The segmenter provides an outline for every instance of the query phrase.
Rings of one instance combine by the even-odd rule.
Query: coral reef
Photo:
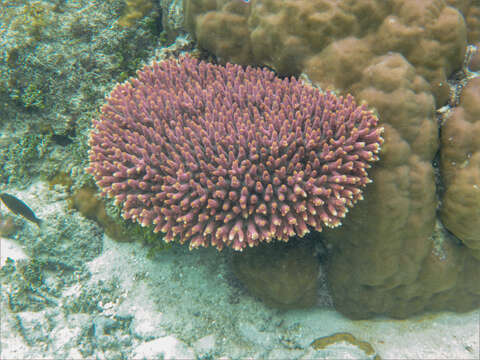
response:
[[[118,241],[131,241],[132,239],[127,234],[125,229],[111,217],[106,213],[106,206],[104,201],[96,197],[97,191],[97,187],[83,187],[74,191],[69,200],[72,207],[81,213],[85,218],[96,221],[104,230],[107,235]]]
[[[472,53],[471,59],[469,65],[469,70],[479,72],[480,70],[480,41],[476,43],[472,49]]]
[[[462,92],[459,106],[452,110],[442,128],[442,138],[441,166],[445,190],[441,212],[441,219],[446,228],[462,241],[468,248],[472,249],[472,253],[479,262],[480,260],[480,144],[480,138],[480,76],[468,82]]]
[[[121,26],[128,27],[134,25],[137,21],[145,16],[153,9],[154,3],[152,0],[126,0],[126,5],[124,11],[122,15],[118,21]]]
[[[16,233],[17,229],[18,231],[18,226],[15,224],[13,216],[7,215],[0,212],[0,237],[9,237]]]
[[[176,243],[167,244],[170,251],[155,252],[153,260],[147,256],[150,249],[139,242],[116,242],[108,236],[110,223],[104,214],[119,216],[119,210],[112,214],[112,201],[93,201],[92,177],[84,173],[91,117],[115,83],[127,79],[154,50],[160,58],[179,55],[193,46],[188,35],[166,48],[158,33],[168,20],[170,29],[179,31],[181,0],[161,0],[163,22],[154,10],[128,28],[117,25],[126,1],[1,0],[0,27],[2,48],[0,58],[0,190],[24,200],[43,221],[40,227],[1,209],[0,230],[1,241],[0,262],[0,306],[1,334],[0,359],[60,359],[194,358],[205,359],[222,358],[241,359],[374,358],[377,354],[383,358],[474,358],[479,353],[478,330],[478,311],[467,314],[442,314],[398,322],[386,320],[350,321],[337,312],[325,307],[285,312],[269,308],[247,294],[234,278],[229,261],[232,254],[248,258],[249,252],[224,252],[221,257],[213,247],[192,252]],[[415,281],[406,291],[414,296],[425,286],[425,297],[420,293],[419,308],[434,294],[437,308],[447,308],[455,295],[462,301],[454,303],[459,310],[474,307],[478,267],[472,256],[474,242],[461,242],[436,222],[438,228],[432,235],[432,255],[422,265],[421,282]],[[290,305],[297,301],[294,294],[282,292],[273,280],[285,266],[289,268],[283,282],[299,293],[313,285],[315,260],[320,242],[315,242],[315,248],[293,248],[294,242],[265,244],[286,249],[277,253],[283,262],[276,263],[277,256],[273,251],[267,259],[271,269],[254,269],[253,275],[267,274],[266,287],[281,294],[273,296]],[[388,57],[388,65],[405,64],[396,80],[402,85],[391,94],[403,96],[403,101],[418,101],[427,106],[432,98],[410,60]],[[466,96],[473,93],[465,82],[466,90],[462,99],[461,86],[453,97],[466,114],[471,112]],[[430,126],[429,120],[421,120],[423,112],[413,107],[397,116],[413,116],[412,123]],[[465,9],[467,24],[477,20],[467,0],[452,1],[448,3]],[[148,230],[148,243],[163,244],[151,230],[124,221],[129,229]],[[382,271],[384,264],[373,257],[395,258],[372,248],[370,259]],[[249,6],[238,0],[230,3],[241,14],[257,1],[251,0]],[[452,187],[465,174],[459,166],[452,174]],[[342,260],[340,243],[331,238],[336,259]],[[338,283],[355,293],[359,289],[338,277]],[[383,101],[390,101],[384,88],[397,86],[382,80]],[[415,133],[399,126],[398,131],[411,141]],[[420,134],[414,150],[421,152],[424,135]],[[428,161],[423,158],[415,162],[419,168],[427,168]],[[224,42],[233,48],[242,49],[243,43]],[[402,157],[410,145],[405,141],[400,147]],[[104,222],[103,229],[85,216]],[[386,280],[381,285],[387,294],[391,291]],[[433,169],[437,180],[441,179],[439,166]],[[49,189],[44,182],[57,174]],[[334,31],[336,17],[332,17],[332,26],[324,31]],[[359,298],[360,310],[369,298]],[[223,1],[209,1],[211,8]],[[412,180],[399,189],[404,193]],[[344,266],[347,272],[362,270]],[[447,127],[448,110],[442,119]],[[377,314],[380,305],[368,310]],[[393,289],[402,296],[401,286]],[[445,342],[453,334],[456,341]],[[451,119],[463,119],[456,113]],[[281,7],[287,1],[276,1]],[[174,39],[162,34],[162,39]],[[476,69],[472,61],[470,71]]]
[[[440,0],[419,1],[411,0],[401,0],[387,2],[378,0],[349,1],[335,2],[324,0],[283,1],[265,0],[252,1],[248,4],[234,0],[219,2],[185,0],[185,25],[195,36],[201,46],[215,54],[223,60],[246,64],[266,64],[285,75],[298,74],[303,71],[323,86],[334,86],[343,90],[350,86],[358,71],[374,58],[392,52],[402,54],[428,82],[440,103],[445,102],[448,95],[447,76],[460,65],[466,42],[465,24],[460,13]],[[334,61],[328,56],[336,53],[342,56]],[[353,41],[357,46],[349,47]]]
[[[83,0],[73,2],[55,1],[2,0],[0,16],[2,42],[2,51],[0,55],[0,132],[1,136],[0,159],[4,170],[0,172],[0,182],[16,186],[28,186],[35,177],[49,178],[59,169],[68,172],[74,169],[78,183],[90,178],[82,171],[88,158],[86,142],[92,113],[99,107],[104,96],[120,77],[129,77],[140,65],[142,60],[149,56],[159,41],[158,32],[151,24],[158,15],[153,12],[137,23],[136,27],[126,28],[119,26],[117,20],[121,15],[123,0],[104,2],[94,2]],[[68,141],[58,143],[52,134],[67,134],[73,125],[77,127],[76,135],[70,136]],[[43,131],[47,125],[52,131]]]
[[[311,307],[317,303],[317,281],[319,270],[319,263],[314,254],[311,242],[307,245],[297,240],[287,244],[279,243],[270,244],[241,253],[233,254],[233,267],[235,274],[250,291],[270,306],[281,309],[304,308]]]
[[[259,0],[248,3],[233,0],[221,2],[185,0],[185,24],[201,46],[213,53],[222,61],[232,61],[244,64],[266,64],[281,74],[304,74],[316,85],[343,93],[352,93],[356,99],[364,100],[376,108],[385,128],[385,139],[379,164],[372,171],[373,185],[366,189],[365,200],[354,208],[338,230],[324,233],[324,239],[332,246],[329,280],[336,307],[350,317],[363,318],[379,313],[402,318],[427,309],[445,309],[466,310],[480,305],[480,294],[475,276],[479,276],[478,237],[471,236],[476,228],[480,202],[475,202],[472,192],[477,181],[474,169],[475,151],[466,132],[455,133],[455,148],[444,148],[448,138],[440,137],[435,111],[453,99],[447,78],[457,71],[461,72],[468,41],[475,44],[479,41],[480,25],[477,5],[470,1],[414,0],[390,1],[368,0],[335,2],[326,0],[304,1],[289,1]],[[476,125],[470,120],[459,120],[467,110],[460,110],[445,121],[446,131],[464,131],[466,127],[474,131]],[[441,168],[437,168],[436,155],[445,151],[460,159],[451,176],[443,160]],[[453,232],[458,239],[445,231],[440,220]],[[476,56],[472,56],[471,67],[475,68]],[[467,87],[467,98],[473,96]],[[441,218],[436,218],[439,207]]]
[[[77,281],[84,275],[85,263],[95,258],[102,252],[103,244],[101,231],[98,227],[75,212],[68,213],[66,203],[52,199],[53,191],[47,195],[48,191],[44,185],[38,185],[31,192],[20,194],[13,192],[17,196],[23,198],[30,204],[35,204],[32,210],[44,220],[40,227],[24,220],[19,220],[15,233],[9,235],[20,245],[28,257],[15,261],[7,258],[5,264],[0,273],[0,280],[4,294],[8,299],[9,309],[14,312],[23,311],[38,311],[47,307],[58,305],[62,288]]]
[[[459,9],[464,16],[468,31],[467,34],[467,39],[469,43],[478,43],[480,40],[480,5],[478,1],[460,0],[447,0],[448,4]]]
[[[372,162],[378,160],[377,154],[383,141],[377,117],[364,106],[357,106],[351,96],[337,97],[291,79],[282,80],[266,69],[243,68],[237,65],[218,66],[201,62],[189,56],[178,60],[168,60],[143,69],[136,78],[115,87],[104,106],[99,120],[95,120],[90,142],[90,166],[88,170],[94,177],[103,194],[115,198],[116,204],[122,204],[124,218],[136,221],[143,226],[155,225],[155,231],[163,231],[168,242],[179,236],[181,244],[189,240],[191,248],[212,245],[221,250],[226,244],[236,250],[274,239],[286,241],[293,235],[304,236],[312,228],[320,232],[323,227],[337,227],[347,212],[362,196],[362,188],[370,181],[366,171]]]
[[[164,29],[164,33],[168,41],[172,42],[176,40],[181,36],[185,36],[185,32],[183,24],[184,23],[183,10],[183,0],[159,0],[160,4],[162,13],[162,25]]]

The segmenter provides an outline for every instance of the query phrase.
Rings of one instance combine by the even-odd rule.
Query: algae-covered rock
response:
[[[235,254],[233,258],[233,267],[236,275],[248,289],[252,293],[262,299],[267,305],[282,309],[303,308],[312,306],[316,303],[317,279],[319,264],[317,259],[313,254],[313,249],[303,243],[267,245],[250,249],[242,253]]]

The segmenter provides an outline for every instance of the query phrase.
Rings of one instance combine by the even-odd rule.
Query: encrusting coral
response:
[[[282,80],[268,70],[228,64],[224,67],[205,63],[189,57],[169,60],[146,67],[138,73],[138,77],[115,87],[102,110],[100,120],[95,120],[90,140],[90,171],[103,193],[112,197],[123,206],[123,216],[146,226],[154,224],[156,231],[165,232],[165,241],[189,242],[191,248],[211,245],[221,249],[226,245],[238,250],[274,239],[286,241],[293,235],[303,236],[311,229],[321,231],[324,226],[337,227],[347,212],[362,196],[362,188],[370,181],[366,171],[372,162],[378,160],[377,154],[383,141],[377,117],[363,105],[357,106],[351,96],[337,97],[331,93],[323,93],[292,78]]]

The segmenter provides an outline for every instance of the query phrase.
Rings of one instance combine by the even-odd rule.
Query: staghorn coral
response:
[[[304,236],[312,228],[320,232],[324,226],[337,227],[347,212],[362,196],[362,188],[370,181],[366,171],[376,159],[383,140],[377,118],[363,105],[358,107],[351,96],[337,97],[291,79],[282,80],[266,69],[243,68],[237,65],[217,66],[186,57],[177,61],[169,60],[146,67],[138,73],[138,78],[115,87],[102,110],[100,120],[95,120],[90,140],[90,166],[88,170],[94,177],[103,194],[114,197],[117,204],[122,204],[124,218],[136,221],[144,226],[155,225],[155,231],[163,231],[167,242],[179,237],[181,244],[189,240],[190,248],[212,245],[221,250],[225,245],[237,250],[276,238],[285,241],[292,235]]]

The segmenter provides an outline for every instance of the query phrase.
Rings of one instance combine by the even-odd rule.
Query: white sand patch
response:
[[[18,244],[13,240],[1,237],[0,238],[0,267],[5,265],[7,258],[17,261],[22,259],[26,259],[29,257],[25,253],[21,245]]]

